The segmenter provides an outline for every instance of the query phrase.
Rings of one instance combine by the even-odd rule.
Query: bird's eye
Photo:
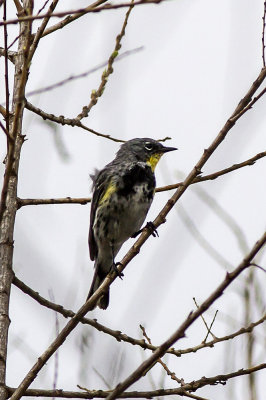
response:
[[[151,151],[153,148],[152,144],[151,143],[147,143],[145,144],[145,148],[147,151]]]

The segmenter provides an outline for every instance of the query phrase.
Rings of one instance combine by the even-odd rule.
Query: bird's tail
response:
[[[101,269],[99,265],[95,265],[95,271],[92,283],[87,298],[87,300],[93,295],[95,291],[99,288],[106,276],[106,274],[101,274]],[[109,287],[108,290],[104,293],[102,295],[99,299],[95,305],[95,307],[98,306],[100,308],[105,310],[108,307],[109,303]]]

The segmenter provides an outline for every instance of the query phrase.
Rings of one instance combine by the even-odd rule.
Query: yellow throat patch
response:
[[[162,155],[163,154],[157,153],[155,154],[154,154],[150,157],[146,163],[151,167],[153,173],[154,171],[156,166]]]

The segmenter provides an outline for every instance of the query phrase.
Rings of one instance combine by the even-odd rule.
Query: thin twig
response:
[[[234,122],[236,121],[247,111],[252,108],[252,107],[258,100],[259,99],[266,93],[266,86],[259,94],[252,99],[250,99],[250,102],[237,114],[231,119],[231,122],[235,123]],[[264,68],[265,70],[265,67]]]
[[[28,62],[32,62],[31,61],[36,50],[39,42],[46,27],[48,23],[53,12],[57,5],[59,0],[53,0],[50,6],[46,15],[43,19],[41,24],[37,31],[37,33],[35,34],[31,45],[30,48],[28,56]]]
[[[38,16],[41,12],[42,11],[43,11],[49,1],[50,0],[46,0],[43,5],[39,10],[37,13]]]
[[[9,136],[9,85],[8,66],[8,38],[7,27],[5,24],[4,29],[4,39],[5,59],[5,100],[6,102],[5,107],[6,115],[5,117],[6,125],[7,139]],[[3,20],[6,21],[7,14],[6,1],[7,0],[5,0],[3,6]]]
[[[26,94],[26,98],[30,97],[31,96],[39,94],[56,89],[68,83],[78,79],[86,77],[93,73],[98,71],[108,65],[109,61],[105,61],[100,64],[82,73],[75,75],[71,75],[67,78],[55,83],[45,87],[31,91]],[[140,47],[130,50],[124,52],[120,55],[116,57],[115,62],[119,61],[129,56],[142,50],[143,50],[143,46],[140,46]],[[74,124],[76,120],[75,118],[74,118],[73,119]]]
[[[211,332],[211,330],[216,318],[217,314],[218,314],[218,310],[216,310],[215,314],[212,321],[207,333],[206,337],[204,338],[203,342],[206,342],[209,334],[210,332],[212,335],[212,336],[215,340],[216,336],[212,333]]]
[[[57,350],[55,354],[54,372],[53,385],[53,390],[56,390],[57,382],[58,378],[59,360],[59,350]],[[59,312],[55,311],[55,336],[57,337],[59,333],[59,324],[58,313]],[[54,295],[52,290],[49,290],[49,295],[51,299],[51,300],[54,304],[55,300]],[[52,399],[54,400],[54,398]]]
[[[266,0],[264,2],[264,11],[262,19],[263,24],[262,31],[262,56],[263,66],[264,68],[266,64],[265,63],[265,33],[266,17]]]
[[[203,315],[201,315],[201,318],[207,330],[207,337],[209,333],[209,331],[211,334],[214,340],[215,336],[215,335],[212,334],[212,331],[211,333],[210,330],[210,328],[209,328]],[[193,297],[193,300],[197,308],[198,309],[199,309],[199,305],[198,305],[195,297]],[[204,343],[204,340],[203,341]]]
[[[109,77],[113,72],[113,65],[115,60],[118,56],[118,53],[121,47],[121,42],[124,35],[130,14],[134,6],[134,0],[132,0],[131,3],[132,4],[129,8],[125,16],[124,22],[120,34],[116,38],[116,42],[115,47],[111,55],[108,60],[107,69],[102,73],[101,82],[97,90],[93,90],[91,93],[91,98],[90,102],[88,106],[84,106],[81,113],[77,115],[77,121],[87,117],[92,107],[96,105],[99,99],[102,95],[104,91]]]
[[[82,14],[83,15],[89,13],[97,13],[106,10],[108,10],[131,7],[131,2],[124,2],[126,3],[112,4],[107,4],[103,6],[99,7],[93,7],[88,9],[88,7],[74,10],[70,10],[61,12],[54,13],[50,16],[53,17],[60,18],[65,16],[69,16]],[[18,24],[19,22],[32,21],[45,18],[50,15],[46,13],[46,14],[35,15],[22,17],[6,21],[0,22],[0,26],[12,24]],[[167,0],[137,0],[133,5],[158,4]]]
[[[185,392],[198,390],[209,385],[225,384],[229,380],[236,377],[252,374],[253,373],[266,368],[266,363],[264,363],[248,369],[241,369],[231,373],[218,375],[211,377],[202,377],[201,379],[184,384],[182,387],[167,389],[159,389],[151,391],[140,391],[124,392],[116,397],[118,398],[151,398],[161,396],[178,395],[182,396]],[[84,388],[85,392],[75,392],[65,391],[58,389],[56,391],[39,389],[27,389],[25,392],[25,396],[38,397],[47,397],[70,398],[80,398],[84,399],[101,398],[108,398],[110,391],[94,390],[89,391]],[[7,387],[8,394],[11,395],[16,392],[17,388]]]
[[[52,114],[45,113],[45,112],[34,106],[30,103],[26,101],[26,103],[25,107],[29,110],[39,115],[45,120],[47,119],[54,122],[58,123],[62,125],[68,125],[74,127],[76,126],[81,128],[92,133],[97,136],[105,138],[115,142],[121,143],[125,141],[123,140],[114,138],[111,135],[105,134],[100,133],[86,126],[79,121],[75,119],[70,119],[63,117],[65,116],[60,116],[58,117]]]
[[[179,379],[174,372],[170,371],[166,364],[163,362],[161,358],[160,357],[157,361],[158,363],[162,365],[162,366],[166,372],[168,376],[170,376],[171,379],[182,385],[184,383],[183,379]],[[150,345],[152,345],[151,339],[148,336],[144,327],[145,326],[140,325],[140,329],[142,330],[143,337],[144,336]]]
[[[265,273],[266,273],[266,269],[259,265],[255,263],[252,263],[249,265],[254,266],[258,268],[264,272]]]
[[[8,49],[9,50],[19,39],[23,34],[25,32],[23,31],[21,32],[20,33],[20,34],[15,37],[13,41],[9,44]],[[14,52],[13,51],[14,55],[18,54],[15,52]]]
[[[108,0],[97,0],[96,2],[92,4],[85,8],[82,12],[72,15],[67,15],[63,20],[58,23],[51,26],[45,30],[42,36],[43,37],[44,37],[56,31],[57,30],[61,29],[70,23],[71,23],[84,15],[85,15],[93,9],[94,9],[106,2]]]

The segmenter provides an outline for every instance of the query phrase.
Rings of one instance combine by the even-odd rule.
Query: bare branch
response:
[[[9,94],[9,86],[8,65],[8,38],[7,27],[5,24],[4,29],[4,41],[5,71],[5,111],[6,117],[5,115],[6,125],[6,129],[7,139],[9,136]],[[6,0],[4,1],[3,10],[3,20],[6,21],[6,11],[7,13],[6,4]]]
[[[13,51],[8,51],[7,55],[9,60],[13,63],[15,63],[15,58],[17,55],[17,53]],[[5,49],[1,47],[0,48],[0,57],[3,56],[5,56]]]
[[[182,385],[184,383],[183,380],[184,379],[179,379],[174,372],[170,371],[170,370],[167,366],[162,360],[160,357],[157,361],[158,363],[162,365],[162,366],[166,372],[167,375],[170,376],[171,379]],[[146,338],[146,339],[150,345],[152,345],[151,340],[148,336],[145,329],[141,324],[140,327],[140,328],[142,331],[144,338]]]
[[[236,377],[252,374],[253,373],[266,368],[266,363],[247,369],[243,369],[227,374],[219,375],[207,378],[203,376],[201,379],[184,384],[182,387],[167,389],[159,389],[151,391],[145,391],[141,392],[139,391],[125,392],[117,396],[117,398],[151,398],[161,396],[178,395],[182,396],[186,392],[191,391],[195,391],[208,385],[225,384],[229,380]],[[65,391],[57,389],[57,390],[29,389],[25,391],[25,396],[38,397],[47,397],[70,398],[92,399],[93,398],[108,398],[110,391],[96,390],[81,392],[75,392]],[[7,387],[7,392],[11,395],[16,392],[16,388]],[[193,397],[196,399],[201,397]]]
[[[14,3],[16,7],[18,15],[22,14],[23,12],[23,8],[19,0],[13,0]]]
[[[215,335],[211,332],[211,325],[210,327],[210,328],[209,328],[207,323],[203,315],[201,315],[201,318],[207,330],[207,335],[205,340],[203,340],[203,342],[206,341],[207,338],[209,333],[211,333],[211,334],[213,338],[214,339],[215,339]],[[198,310],[199,306],[197,302],[195,297],[193,297],[193,300]]]
[[[62,125],[68,125],[73,127],[76,126],[81,128],[92,133],[97,136],[105,138],[115,142],[124,142],[123,140],[114,138],[111,135],[105,134],[100,133],[86,126],[79,121],[75,119],[70,119],[63,116],[58,117],[52,114],[45,113],[45,112],[34,106],[31,103],[27,102],[26,103],[25,107],[29,110],[39,115],[45,120],[47,119],[54,122],[58,123]]]
[[[54,25],[45,30],[42,36],[42,37],[46,36],[55,31],[61,29],[70,23],[76,20],[82,16],[86,14],[91,11],[91,10],[96,8],[107,1],[108,0],[99,0],[85,8],[84,11],[77,14],[71,15],[67,15],[67,17],[65,19]]]
[[[42,205],[61,204],[78,204],[85,205],[90,202],[91,202],[91,198],[75,198],[67,197],[67,198],[47,199],[25,199],[17,198],[18,209],[24,206],[31,205]]]
[[[125,34],[125,32],[128,21],[129,16],[134,6],[134,0],[132,0],[131,5],[128,10],[125,16],[124,22],[120,34],[116,38],[116,42],[115,47],[111,55],[108,60],[107,69],[102,73],[101,82],[97,90],[93,90],[91,93],[91,98],[90,102],[88,106],[84,106],[81,113],[77,115],[77,121],[87,117],[92,107],[96,105],[98,101],[99,97],[101,97],[105,89],[105,87],[109,77],[113,72],[113,66],[114,62],[118,55],[118,53],[121,47],[121,43],[122,39]]]
[[[207,332],[207,334],[203,341],[203,342],[207,342],[206,341],[208,337],[209,333],[211,333],[212,335],[213,338],[216,338],[216,336],[212,334],[211,331],[213,325],[217,316],[218,312],[218,310],[216,310],[216,311],[210,326]]]
[[[53,90],[64,85],[74,80],[86,77],[91,74],[103,68],[108,65],[109,61],[106,61],[94,67],[83,73],[76,75],[72,75],[67,78],[53,84],[27,93],[26,96],[27,98],[31,96]],[[137,48],[123,52],[122,54],[117,56],[114,61],[115,62],[119,61],[130,55],[131,55],[140,51],[144,48],[142,46]],[[72,120],[74,125],[77,120],[78,119],[74,118]]]
[[[249,99],[251,100],[239,113],[234,116],[231,120],[233,122],[237,121],[245,112],[252,108],[252,107],[266,92],[266,87],[256,96],[255,96],[253,100]]]
[[[88,7],[74,10],[70,10],[61,12],[54,13],[50,16],[52,17],[60,18],[66,16],[70,18],[74,15],[79,15],[79,16],[90,13],[97,13],[105,10],[109,10],[123,8],[127,8],[132,6],[131,2],[124,2],[126,3],[114,4],[107,4],[101,7],[94,7],[88,10]],[[38,19],[42,19],[50,15],[46,13],[46,14],[35,15],[22,17],[6,21],[0,22],[0,26],[12,24],[17,24],[21,22],[37,20]],[[167,0],[137,0],[134,5],[154,4],[158,4]]]
[[[6,111],[5,108],[1,105],[0,106],[0,113],[5,119],[6,115]]]
[[[8,333],[10,321],[9,316],[9,303],[10,291],[13,275],[12,269],[13,253],[13,238],[14,226],[17,209],[16,205],[18,174],[21,147],[23,142],[23,137],[21,133],[23,113],[23,100],[16,103],[12,103],[12,120],[10,119],[10,125],[9,132],[12,139],[8,143],[8,148],[5,166],[5,173],[2,187],[0,213],[0,279],[1,283],[0,288],[1,305],[0,312],[0,399],[6,399],[7,395],[5,386],[6,378],[6,365],[7,349]],[[18,55],[16,58],[13,89],[13,97],[18,95],[21,99],[24,93],[28,75],[29,64],[27,64],[27,53],[30,45],[31,23],[20,23],[20,32],[24,31],[24,34],[20,37],[18,45]],[[29,14],[31,13],[33,4],[32,0],[24,0],[25,11]]]
[[[39,15],[45,8],[49,1],[50,0],[46,0],[41,8],[38,10],[37,15]]]
[[[264,68],[266,64],[265,63],[265,33],[266,17],[266,0],[264,2],[264,11],[262,19],[263,23],[262,34],[262,56],[263,66]]]

